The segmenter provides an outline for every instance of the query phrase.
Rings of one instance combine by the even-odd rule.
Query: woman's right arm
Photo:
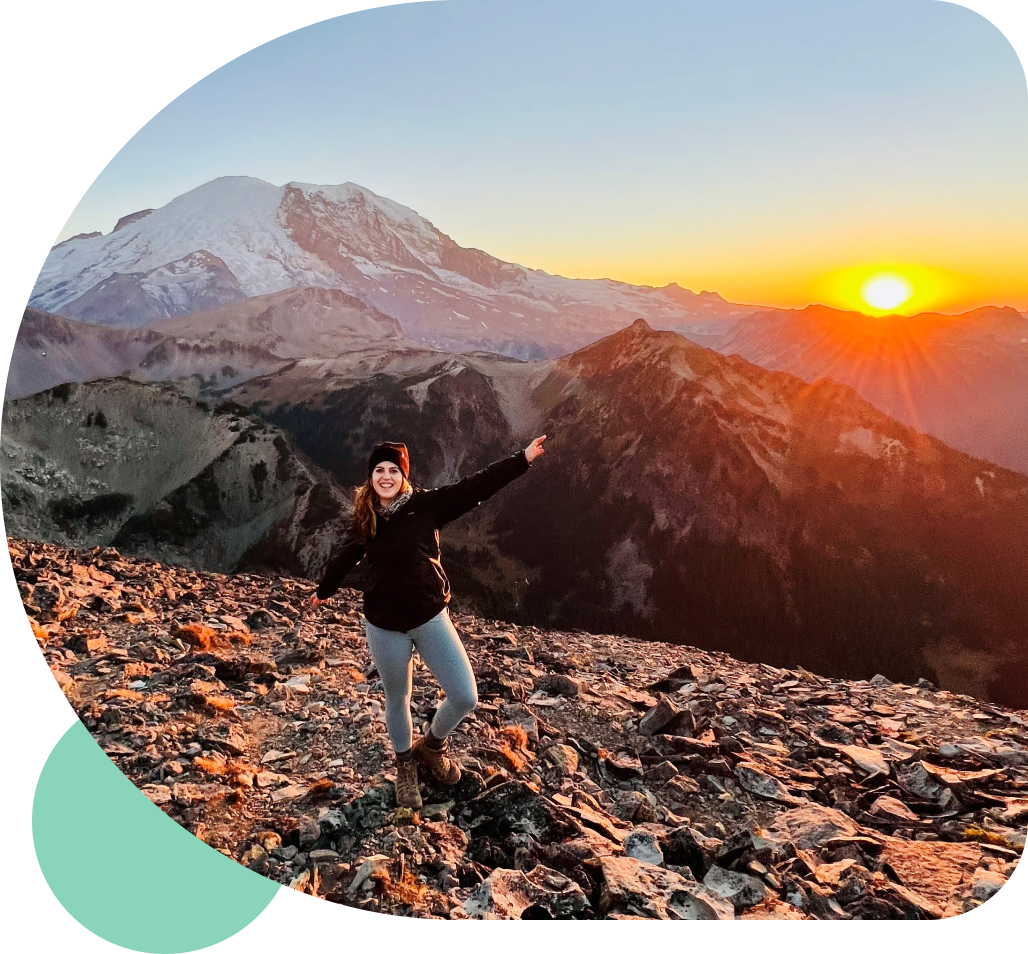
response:
[[[348,528],[337,552],[327,565],[325,572],[315,594],[318,600],[326,600],[338,590],[347,574],[358,564],[363,557],[365,552],[364,544],[357,539],[351,528]]]

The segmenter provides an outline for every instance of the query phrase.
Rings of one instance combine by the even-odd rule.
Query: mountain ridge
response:
[[[878,319],[825,306],[809,306],[803,310],[756,313],[741,320],[721,338],[709,341],[710,346],[724,354],[737,354],[767,369],[792,373],[808,381],[824,376],[853,387],[861,396],[893,418],[939,438],[950,446],[1028,474],[1028,443],[1022,438],[1028,426],[1028,321],[1013,308],[988,306],[957,315],[931,313]]]

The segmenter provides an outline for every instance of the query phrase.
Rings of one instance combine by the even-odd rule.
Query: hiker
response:
[[[445,753],[448,735],[477,705],[477,687],[468,656],[449,616],[450,585],[441,563],[439,529],[478,505],[525,472],[543,452],[544,434],[519,451],[462,480],[433,490],[414,489],[410,483],[408,450],[403,443],[385,442],[375,446],[368,460],[367,479],[355,492],[353,519],[309,604],[316,606],[332,596],[350,571],[362,560],[368,571],[364,595],[364,625],[369,648],[385,690],[387,727],[396,762],[396,800],[399,807],[421,808],[417,769],[420,763],[443,785],[451,786],[461,778],[458,764]],[[412,655],[415,647],[446,693],[426,733],[414,742],[410,707],[412,690]]]

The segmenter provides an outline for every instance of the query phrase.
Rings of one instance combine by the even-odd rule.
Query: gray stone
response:
[[[299,818],[298,826],[299,845],[302,850],[313,846],[317,841],[321,834],[321,828],[317,820],[310,816],[304,815]]]
[[[329,810],[320,820],[320,832],[322,836],[331,838],[335,836],[347,826],[346,819],[342,812],[335,810]]]
[[[734,773],[743,789],[760,797],[789,805],[796,806],[804,803],[805,799],[799,798],[791,794],[781,782],[769,776],[753,763],[741,762],[735,766]]]
[[[625,854],[629,857],[658,866],[664,864],[664,857],[655,834],[642,829],[634,829],[624,838],[623,845]]]
[[[994,896],[1006,883],[1004,878],[996,872],[980,869],[974,873],[970,888],[972,896],[977,900],[983,902]]]
[[[732,906],[686,876],[633,858],[623,857],[603,857],[601,861],[603,880],[600,902],[601,913],[608,915],[617,908],[627,908],[633,913],[640,913],[651,918],[665,920],[683,919],[702,920],[735,918]]]
[[[573,775],[579,768],[579,757],[577,752],[570,746],[562,744],[557,744],[549,747],[542,753],[543,760],[556,768],[565,776]]]
[[[561,919],[579,916],[591,911],[591,906],[583,891],[574,881],[554,870],[538,864],[529,872],[511,869],[495,869],[471,894],[462,906],[468,918],[488,920],[533,919]]]
[[[728,870],[713,865],[704,877],[703,884],[716,896],[731,903],[735,908],[744,908],[760,903],[767,895],[767,888],[761,880],[748,874]]]
[[[638,730],[642,735],[651,736],[660,732],[668,726],[680,713],[679,708],[665,696],[661,696],[657,705],[648,710],[639,722]]]

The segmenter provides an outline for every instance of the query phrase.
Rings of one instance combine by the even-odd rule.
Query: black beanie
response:
[[[406,444],[393,442],[384,442],[374,446],[368,462],[368,478],[370,479],[375,466],[379,463],[386,461],[394,463],[401,469],[405,478],[409,478],[409,459]]]

